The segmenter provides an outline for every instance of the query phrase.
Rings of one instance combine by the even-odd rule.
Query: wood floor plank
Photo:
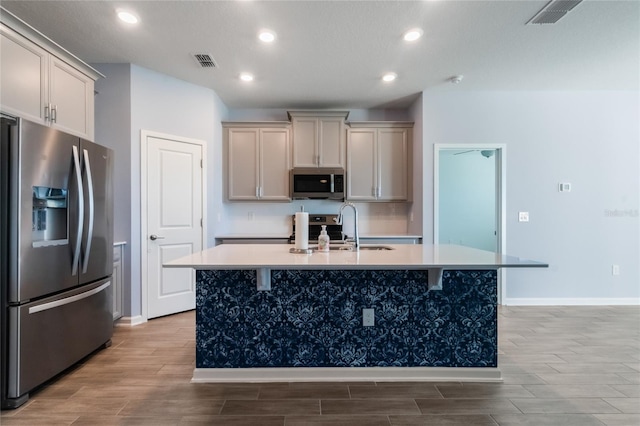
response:
[[[0,424],[4,426],[53,426],[72,425],[80,417],[76,415],[61,415],[49,414],[47,415],[25,415],[13,418],[3,416]]]
[[[282,384],[273,384],[260,387],[259,399],[281,400],[282,399],[313,399],[317,400],[325,398],[334,399],[349,399],[349,388],[347,385],[331,383],[320,383],[290,384],[284,383]],[[365,386],[371,388],[374,386]]]
[[[285,426],[285,416],[279,416],[226,416],[183,416],[180,422],[180,426]]]
[[[505,398],[509,397],[512,398],[516,397],[521,398],[535,397],[527,388],[521,385],[510,385],[495,383],[466,383],[462,386],[457,386],[439,385],[437,388],[444,398]]]
[[[220,414],[227,415],[320,415],[320,400],[308,399],[287,400],[261,400],[253,401],[227,400]]]
[[[421,414],[414,399],[404,399],[363,399],[357,400],[353,399],[349,400],[321,400],[322,415],[359,415],[382,414]]]
[[[476,414],[474,415],[431,415],[409,416],[389,416],[391,426],[496,426],[497,424],[491,416],[482,414]]]
[[[559,398],[555,399],[547,398],[521,399],[514,398],[510,400],[522,413],[529,414],[548,414],[552,413],[557,414],[609,414],[620,413],[620,411],[610,404],[599,398]]]
[[[127,417],[144,417],[148,416],[159,417],[181,417],[187,415],[210,415],[219,414],[224,404],[224,400],[211,399],[209,400],[182,400],[178,399],[164,400],[131,399],[122,410],[118,412],[119,415]]]
[[[522,413],[509,399],[503,398],[495,398],[487,399],[475,398],[471,399],[467,398],[451,398],[449,399],[417,399],[416,402],[422,414],[493,414],[499,414]]]
[[[507,415],[499,414],[492,416],[500,426],[588,426],[602,426],[603,424],[596,416],[585,414],[517,414]]]
[[[285,421],[285,426],[390,426],[389,418],[385,415],[322,415],[320,416],[286,416]]]
[[[597,414],[593,416],[598,419],[604,424],[608,426],[633,426],[640,425],[640,415],[636,414]]]

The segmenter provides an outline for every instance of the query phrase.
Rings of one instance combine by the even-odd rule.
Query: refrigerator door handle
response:
[[[29,306],[28,313],[32,314],[62,306],[84,299],[98,293],[102,291],[111,285],[111,281],[107,281],[107,282],[98,287],[88,291],[72,296],[62,299],[30,307]]]
[[[72,266],[72,275],[74,276],[78,273],[79,260],[84,221],[84,199],[80,164],[78,147],[74,145],[72,148],[75,171],[76,179],[78,190],[78,220],[76,242],[74,249],[74,254]]]
[[[94,227],[94,210],[95,212],[94,194],[92,176],[88,151],[84,148],[83,153],[84,162],[86,174],[88,193],[88,201],[89,217],[88,230],[82,269],[82,273],[86,273],[91,250],[91,246]]]

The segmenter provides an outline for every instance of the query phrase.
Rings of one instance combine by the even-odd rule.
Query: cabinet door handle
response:
[[[377,196],[377,189],[376,187],[372,187],[372,196],[375,197]]]
[[[259,187],[259,197],[262,198],[263,196],[263,187]]]
[[[377,198],[380,198],[381,196],[381,187],[378,187],[377,190]]]
[[[260,187],[258,186],[256,186],[256,190],[255,192],[256,198],[259,198],[260,196]]]
[[[57,122],[57,105],[54,105],[51,111],[51,121],[53,122]]]
[[[50,119],[50,104],[46,105],[45,104],[44,111],[44,120],[47,121]]]

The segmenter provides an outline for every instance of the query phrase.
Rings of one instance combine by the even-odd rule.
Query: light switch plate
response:
[[[529,212],[519,212],[519,222],[529,222]]]
[[[560,183],[559,182],[558,187],[559,192],[570,192],[571,190],[571,183]]]
[[[620,275],[620,266],[615,264],[613,265],[612,266],[612,275],[616,276]]]

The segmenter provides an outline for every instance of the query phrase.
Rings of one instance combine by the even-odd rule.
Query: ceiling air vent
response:
[[[552,0],[530,20],[526,24],[554,24],[579,4],[583,0]]]
[[[197,53],[199,54],[193,54],[194,57],[198,63],[202,68],[217,68],[217,65],[213,59],[210,54]]]

